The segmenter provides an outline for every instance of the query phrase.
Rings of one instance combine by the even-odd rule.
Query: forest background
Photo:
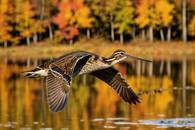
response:
[[[173,49],[177,46],[179,46],[181,51],[184,48],[182,44],[188,43],[186,52],[195,52],[188,49],[195,49],[194,45],[195,35],[195,0],[0,0],[0,46],[1,54],[5,54],[5,50],[9,52],[16,52],[22,47],[30,45],[34,47],[38,46],[38,49],[33,50],[42,50],[46,46],[53,46],[62,45],[68,47],[73,44],[77,44],[73,49],[81,47],[88,43],[92,48],[103,45],[102,43],[108,44],[108,48],[114,46],[118,46],[129,45],[144,44],[144,47],[149,46],[155,49],[163,47],[165,51],[170,48]],[[1,49],[8,47],[13,49]]]

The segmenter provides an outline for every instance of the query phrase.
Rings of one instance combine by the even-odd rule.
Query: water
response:
[[[137,105],[129,105],[119,98],[115,92],[111,88],[101,81],[90,76],[81,76],[74,79],[71,91],[69,95],[68,102],[63,111],[58,113],[53,113],[48,110],[48,108],[45,96],[45,84],[44,79],[28,79],[18,75],[19,73],[32,68],[43,60],[32,59],[22,60],[12,60],[5,58],[1,58],[0,65],[0,129],[6,130],[10,129],[29,130],[87,130],[118,129],[122,130],[141,129],[166,129],[195,129],[195,102],[193,101],[195,98],[195,61],[184,59],[177,61],[163,60],[165,61],[156,61],[151,64],[149,64],[137,61],[125,62],[115,66],[123,75],[133,89],[139,93],[146,92],[150,93],[141,96],[141,103]],[[162,92],[152,93],[153,90],[159,90]]]

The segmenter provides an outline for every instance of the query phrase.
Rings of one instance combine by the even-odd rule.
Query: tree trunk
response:
[[[146,38],[145,29],[143,27],[142,32],[142,40],[144,40],[145,42]]]
[[[38,59],[35,59],[33,63],[33,65],[35,68],[38,64]]]
[[[137,76],[140,76],[141,74],[141,61],[140,60],[136,62],[136,70]]]
[[[87,39],[90,39],[91,37],[90,29],[88,27],[87,29]]]
[[[110,14],[110,22],[111,26],[110,24],[111,28],[111,41],[114,41],[115,40],[114,29],[113,18],[113,14]]]
[[[144,76],[145,72],[146,64],[144,61],[142,64],[142,73]]]
[[[124,42],[124,40],[123,33],[120,33],[120,43],[123,44]]]
[[[49,25],[49,35],[51,41],[53,38],[53,31],[51,23]]]
[[[151,25],[149,28],[149,38],[152,43],[154,41],[153,34],[153,27]]]
[[[161,76],[163,73],[164,65],[164,61],[161,61],[160,66],[160,72],[159,70]]]
[[[31,63],[31,60],[28,56],[26,63],[26,67],[29,68]]]
[[[160,32],[161,41],[164,41],[165,40],[164,35],[163,29],[161,27]]]
[[[8,45],[6,44],[8,44],[7,41],[4,41],[4,48],[7,48]]]
[[[30,37],[28,35],[26,38],[26,42],[29,47],[30,44]]]
[[[171,27],[169,25],[167,32],[167,41],[170,42],[171,40]]]
[[[167,72],[168,76],[172,77],[171,76],[171,62],[169,61],[167,61]]]
[[[38,35],[35,33],[33,37],[33,42],[36,43],[37,43],[38,39]]]
[[[187,0],[182,0],[182,28],[183,38],[183,42],[187,42],[187,17],[186,19],[187,15],[186,8]]]
[[[153,76],[153,63],[151,63],[149,64],[148,73],[150,77]]]
[[[136,27],[134,25],[132,28],[132,38],[135,39],[136,31]]]
[[[71,39],[70,41],[69,39],[69,44],[72,45],[73,43],[73,39]]]
[[[44,17],[45,7],[45,0],[41,0],[41,7],[40,18],[42,21]]]

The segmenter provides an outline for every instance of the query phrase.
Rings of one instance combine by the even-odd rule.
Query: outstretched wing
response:
[[[61,111],[64,107],[67,101],[67,93],[69,92],[70,88],[70,78],[69,80],[67,76],[61,74],[59,70],[55,68],[51,68],[48,73],[48,75],[46,79],[47,93],[47,95],[48,105],[51,111],[56,112]]]
[[[112,67],[111,67],[104,69],[95,71],[91,73],[92,75],[97,77],[105,82],[113,88],[119,95],[121,97],[127,102],[130,104],[132,103],[135,104],[140,102],[139,99],[139,98],[135,93],[129,86],[125,81],[121,74],[115,69]]]
[[[49,66],[49,70],[48,75],[46,79],[47,89],[47,94],[48,104],[51,111],[57,112],[63,109],[67,101],[67,93],[69,92],[71,84],[71,77],[79,73],[82,68],[86,63],[88,60],[89,57],[90,59],[91,54],[86,52],[75,52],[61,57],[54,60]]]

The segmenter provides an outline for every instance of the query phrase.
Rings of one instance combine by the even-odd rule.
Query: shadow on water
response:
[[[136,92],[141,94],[141,103],[137,105],[129,105],[120,99],[112,89],[101,81],[90,76],[84,76],[76,77],[73,81],[72,89],[69,95],[68,103],[62,112],[56,113],[49,112],[46,100],[45,85],[44,79],[28,79],[20,76],[19,73],[34,67],[45,59],[10,60],[5,57],[0,62],[0,129],[19,129],[26,130],[35,129],[60,130],[88,130],[111,129],[151,129],[153,128],[172,129],[195,128],[195,103],[192,99],[195,99],[195,61],[184,59],[177,61],[163,60],[165,61],[155,61],[151,64],[138,61],[124,62],[115,66],[122,74],[130,85]]]

